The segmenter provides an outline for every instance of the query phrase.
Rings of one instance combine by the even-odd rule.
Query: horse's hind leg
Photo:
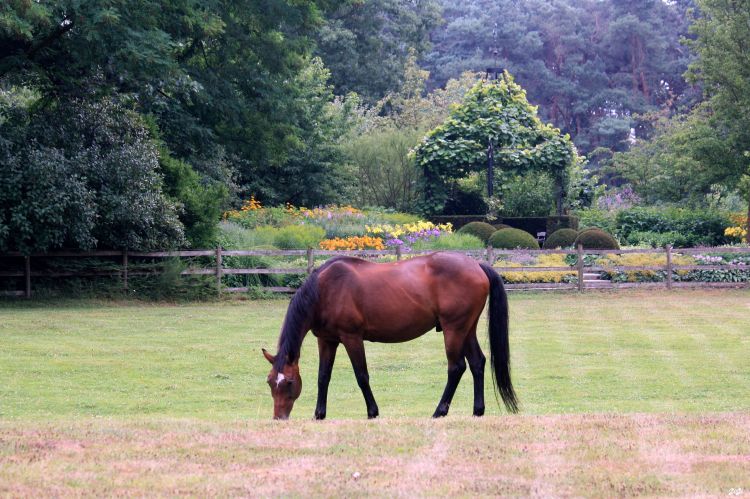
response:
[[[447,329],[444,332],[446,350],[446,354],[448,361],[448,379],[445,389],[438,405],[433,415],[434,418],[446,416],[448,412],[451,402],[462,375],[466,369],[466,363],[464,359],[464,344],[465,336],[454,332],[453,330]]]
[[[364,396],[367,407],[368,419],[376,418],[379,414],[379,410],[371,390],[369,383],[369,376],[367,368],[363,341],[361,337],[347,337],[346,339],[342,338],[342,342],[344,345],[350,358],[358,384]]]
[[[465,346],[465,355],[467,360],[473,377],[474,385],[474,405],[473,412],[474,416],[483,416],[485,411],[484,390],[484,369],[486,362],[486,358],[481,349],[476,336],[476,328],[474,328],[473,334],[470,334]]]
[[[325,419],[326,414],[327,396],[328,387],[338,345],[338,341],[330,341],[322,338],[318,338],[319,354],[318,392],[317,402],[314,417],[319,420]]]

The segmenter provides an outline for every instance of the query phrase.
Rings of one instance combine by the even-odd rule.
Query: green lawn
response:
[[[0,304],[0,402],[0,419],[46,420],[98,416],[130,417],[135,416],[182,417],[214,420],[268,418],[273,408],[265,379],[269,366],[260,353],[261,346],[274,350],[287,301],[273,300],[163,306],[159,305],[75,303],[61,305],[39,304]],[[511,345],[514,381],[524,414],[595,412],[677,412],[740,411],[750,409],[750,319],[750,291],[682,291],[670,293],[658,292],[511,295]],[[383,416],[430,416],[445,384],[445,360],[441,333],[431,332],[414,342],[393,345],[367,344],[372,387]],[[329,418],[357,418],[365,416],[364,404],[344,350],[340,349],[330,388]],[[304,343],[301,371],[305,385],[292,417],[311,418],[316,395],[317,349],[311,334]],[[471,415],[471,378],[467,370],[452,406],[451,415]],[[488,403],[488,414],[502,413],[494,403]],[[487,375],[488,400],[494,400]]]
[[[368,345],[371,381],[383,418],[366,421],[364,404],[343,349],[339,354],[329,397],[328,421],[311,421],[315,397],[316,349],[311,336],[303,349],[304,390],[289,422],[270,421],[272,406],[265,380],[268,368],[259,348],[274,348],[286,301],[208,303],[171,306],[130,303],[0,303],[0,496],[175,496],[482,496],[721,496],[750,494],[750,290],[511,295],[511,344],[516,388],[522,404],[520,415],[508,416],[490,402],[486,418],[471,418],[471,377],[466,374],[447,419],[436,421],[429,419],[445,382],[445,364],[441,335],[435,332],[407,345]]]

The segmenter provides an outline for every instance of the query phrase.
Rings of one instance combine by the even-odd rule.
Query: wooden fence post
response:
[[[672,246],[668,244],[665,246],[666,256],[666,286],[668,290],[672,290],[672,271],[673,267],[672,260]]]
[[[400,260],[401,260],[402,254],[402,250],[401,245],[396,245],[395,248],[396,257],[397,261]]]
[[[581,243],[577,247],[577,264],[578,278],[578,291],[583,293],[584,289],[584,270],[583,249]]]
[[[494,259],[495,261],[494,255],[494,251],[492,246],[487,246],[486,251],[486,260],[489,265],[492,266],[494,265]]]
[[[313,249],[308,247],[307,252],[307,266],[306,271],[309,276],[313,271],[314,269],[314,262]]]
[[[122,259],[123,275],[122,273],[123,281],[123,290],[127,295],[128,289],[128,251],[124,250],[122,255]]]
[[[217,288],[217,292],[218,296],[221,296],[222,288],[222,249],[220,245],[216,249],[216,270]]]
[[[30,260],[30,256],[24,256],[25,262],[25,295],[24,293],[25,298],[30,299],[31,297],[31,273]]]

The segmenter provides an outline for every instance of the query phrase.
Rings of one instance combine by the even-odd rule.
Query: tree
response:
[[[312,38],[323,22],[323,13],[334,5],[327,0],[280,0],[223,2],[128,0],[120,2],[81,2],[77,0],[57,0],[43,3],[12,0],[0,6],[0,84],[25,86],[41,93],[41,106],[51,106],[57,99],[96,99],[115,94],[130,102],[135,111],[151,118],[171,156],[185,162],[203,178],[230,184],[234,178],[245,192],[265,189],[264,201],[273,202],[299,199],[298,184],[325,185],[320,176],[306,177],[304,173],[320,171],[320,142],[311,131],[315,122],[328,120],[326,107],[306,100],[310,94],[320,93],[321,70],[311,56],[314,45]],[[296,169],[300,174],[295,186],[283,179]],[[302,166],[305,158],[316,158],[316,166]]]
[[[447,120],[441,125],[429,132],[415,150],[416,163],[424,171],[423,184],[424,194],[422,210],[430,214],[441,211],[449,197],[449,185],[473,172],[486,169],[488,147],[492,145],[499,176],[504,172],[524,173],[535,170],[546,172],[554,178],[558,196],[558,212],[562,211],[562,197],[567,188],[569,167],[580,160],[569,137],[550,125],[545,124],[536,116],[536,109],[527,102],[525,92],[507,72],[497,81],[480,81],[466,96],[462,104],[454,108]],[[496,179],[488,179],[494,183]]]
[[[747,220],[750,224],[750,191],[745,192],[746,177],[750,175],[750,53],[748,49],[750,42],[750,0],[697,0],[702,15],[697,18],[690,29],[695,38],[689,45],[698,53],[698,58],[690,67],[689,78],[703,82],[710,106],[713,110],[717,126],[721,126],[721,136],[730,152],[727,158],[734,167],[729,169],[725,178],[725,183],[741,189],[748,202]]]
[[[428,130],[440,124],[448,115],[452,106],[460,102],[477,81],[477,75],[468,73],[458,79],[449,81],[444,89],[438,89],[425,95],[425,88],[429,73],[419,68],[416,59],[416,53],[412,52],[406,63],[401,87],[398,91],[389,93],[373,106],[361,105],[357,106],[355,123],[342,145],[346,158],[353,167],[356,180],[356,200],[359,205],[376,205],[404,211],[415,211],[420,197],[420,170],[416,165],[411,151]]]
[[[73,249],[108,248],[141,250],[175,247],[185,244],[183,229],[177,215],[177,207],[163,195],[157,148],[139,116],[108,98],[95,103],[79,100],[62,102],[41,112],[31,113],[21,106],[3,107],[0,122],[0,187],[0,251],[14,250],[28,253],[65,247]]]
[[[636,114],[654,111],[673,112],[692,91],[681,77],[691,56],[679,43],[679,38],[686,33],[685,2],[665,2],[658,0],[504,0],[500,1],[474,0],[458,3],[444,0],[444,24],[433,33],[433,50],[425,56],[426,66],[433,76],[432,86],[440,85],[449,78],[466,70],[478,70],[497,65],[507,68],[527,91],[530,102],[538,104],[540,117],[569,134],[582,152],[587,153],[599,147],[620,151],[627,149],[632,127],[639,138],[649,134],[648,122],[642,122]]]
[[[397,91],[403,82],[402,78],[411,51],[420,57],[429,47],[429,34],[440,22],[439,0],[359,0],[345,3],[326,15],[326,19],[316,36],[317,44],[316,52],[323,60],[332,73],[332,81],[337,95],[345,95],[355,91],[369,104],[374,104],[388,93]]]
[[[715,198],[717,185],[732,185],[736,170],[742,166],[743,159],[732,152],[731,146],[725,139],[726,129],[708,105],[702,105],[686,115],[679,115],[669,119],[664,118],[656,125],[653,137],[649,140],[637,142],[629,151],[615,154],[611,162],[610,172],[624,179],[631,184],[638,195],[649,204],[677,203],[700,207],[705,206],[709,200]]]

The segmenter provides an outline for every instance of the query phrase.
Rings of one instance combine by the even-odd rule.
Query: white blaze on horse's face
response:
[[[277,388],[278,388],[281,382],[285,380],[285,375],[282,373],[278,373],[277,376],[276,380],[276,384]]]

